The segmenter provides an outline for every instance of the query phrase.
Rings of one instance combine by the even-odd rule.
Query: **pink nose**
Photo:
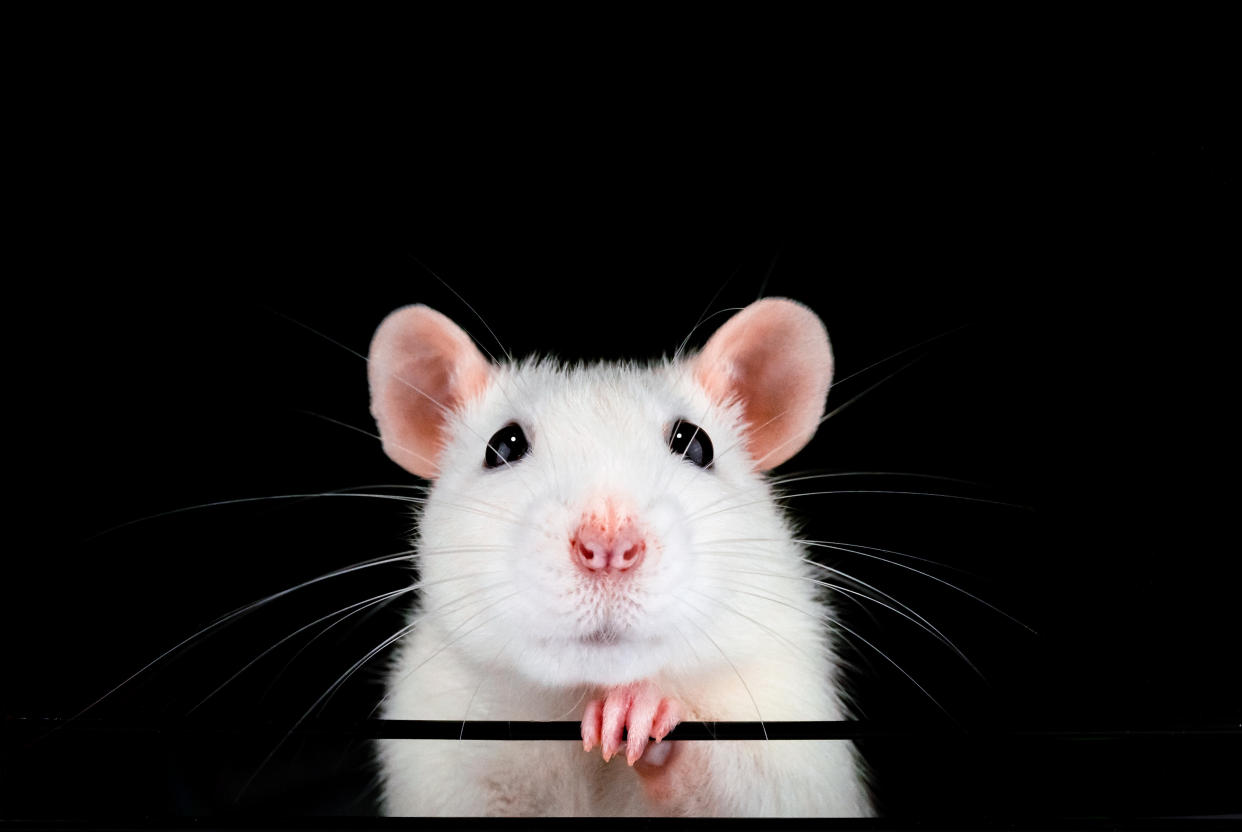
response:
[[[601,520],[598,516],[593,515],[584,519],[571,539],[572,556],[580,567],[594,574],[620,573],[633,568],[640,563],[646,550],[646,540],[636,524],[629,518]]]

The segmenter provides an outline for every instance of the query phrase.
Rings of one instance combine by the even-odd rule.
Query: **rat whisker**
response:
[[[488,676],[483,674],[467,702],[465,710],[462,717],[462,726],[458,738],[459,741],[463,740],[468,716],[473,703]],[[495,665],[499,661],[500,657],[518,634],[516,630],[501,646],[492,659],[491,665]]]
[[[896,603],[897,608],[875,597],[839,584],[824,581],[807,576],[783,575],[767,572],[726,568],[721,567],[728,573],[757,575],[785,580],[794,580],[807,582],[830,590],[860,597],[887,609],[910,621],[948,647],[954,652],[981,678],[986,677],[958,646],[922,615],[906,604],[873,586],[831,568],[809,561],[807,562],[856,582],[861,585]]]
[[[439,555],[473,554],[494,553],[509,551],[509,547],[501,545],[472,545],[474,546],[445,547],[421,549],[411,556],[411,561],[416,561],[428,556]]]
[[[382,488],[418,490],[423,492],[424,496],[418,497],[401,497],[414,505],[424,505],[434,500],[436,504],[471,512],[495,519],[499,519],[520,526],[528,525],[522,517],[502,506],[459,491],[447,491],[450,497],[493,510],[496,513],[484,513],[478,508],[444,499],[441,495],[431,496],[432,486],[409,484],[370,484],[333,489],[332,494],[348,494]],[[322,495],[313,493],[298,500],[312,499]],[[299,495],[277,495],[283,498],[296,497]],[[389,496],[400,497],[401,495],[381,495],[374,496]]]
[[[770,262],[762,280],[755,299],[757,301],[763,298],[769,281],[774,271],[783,249],[783,247],[777,249]]]
[[[320,413],[299,408],[297,412],[314,417],[335,425],[348,429],[379,441],[383,444],[383,438],[378,434]],[[428,459],[412,449],[395,442],[390,439],[390,444],[412,455],[429,464],[434,466],[434,461]]]
[[[227,506],[282,500],[303,500],[335,497],[350,498],[361,498],[396,501],[414,505],[422,505],[427,502],[427,498],[375,493],[358,493],[345,490],[328,491],[235,498],[179,507],[130,520],[103,530],[85,538],[83,542],[88,542],[130,526],[161,518],[189,512]],[[518,519],[494,517],[496,515],[484,515],[498,519],[502,519],[515,525],[523,525]],[[467,511],[481,512],[477,509],[448,503],[443,503]]]
[[[551,721],[559,721],[567,719],[578,707],[585,699],[590,689],[589,686],[584,686],[582,692],[577,700],[564,712],[557,716],[553,717]]]
[[[425,263],[407,250],[408,256],[458,298],[467,308],[484,326],[492,337],[499,349],[511,363],[515,360],[513,355],[503,344],[495,332],[479,312],[452,286],[442,277]],[[483,348],[488,357],[495,363],[499,363],[490,352]]]
[[[416,591],[419,587],[417,585],[381,594],[334,611],[315,619],[309,623],[298,628],[282,638],[250,660],[188,710],[185,715],[190,716],[251,667],[276,649],[301,633],[328,619],[349,612],[331,626],[366,608],[400,595]]]
[[[857,544],[802,539],[790,541],[797,545],[843,552],[878,561],[918,574],[944,585],[964,595],[989,608],[1032,633],[1037,633],[1034,629],[993,604],[961,587],[935,575],[906,564],[861,550],[883,551],[890,554],[900,555],[958,571],[955,567],[893,550]],[[734,538],[699,542],[699,546],[744,543],[781,543],[786,542],[770,538]],[[811,560],[803,559],[808,563],[824,569],[833,569]],[[765,550],[756,550],[758,554],[763,554]]]
[[[818,425],[822,424],[883,384],[921,361],[926,356],[919,356],[890,373],[827,413],[819,420]]]
[[[898,605],[919,619],[924,627],[947,644],[953,646],[941,632],[928,620],[911,607],[890,594],[860,579],[841,570],[801,556],[798,560],[807,565],[830,573],[865,588]],[[712,556],[735,557],[741,559],[753,559],[757,553],[763,559],[777,560],[758,553],[746,552],[725,552],[712,550],[704,552],[705,555]],[[805,576],[785,575],[769,572],[752,572],[751,574],[763,575],[785,579],[809,580],[834,589],[839,588]]]
[[[672,363],[678,362],[694,334],[706,321],[725,313],[739,311],[744,307],[736,307],[723,309],[708,315],[709,311],[723,291],[741,269],[742,265],[739,261],[727,278],[717,289],[703,309],[695,323],[674,352]]]
[[[923,355],[902,366],[895,371],[884,377],[820,418],[817,424],[821,425],[829,419],[837,414],[890,379],[922,360]],[[803,441],[803,437],[799,434],[795,433],[774,447],[765,452],[763,456],[755,461],[756,468],[762,469],[764,460],[776,453],[793,441]],[[783,411],[756,428],[748,428],[747,434],[752,435],[785,415]],[[729,446],[720,456],[745,443],[745,438]]]
[[[749,590],[735,587],[734,591],[743,594],[751,595],[793,609],[818,621],[827,623],[862,642],[891,664],[913,684],[938,708],[952,719],[951,714],[909,673],[889,655],[853,630],[847,627],[837,618],[824,614],[815,615],[783,600]]]
[[[690,618],[683,619],[699,630],[708,641],[714,646],[727,663],[733,670],[751,701],[754,707],[764,735],[765,740],[768,739],[766,728],[757,702],[748,684],[734,663],[720,646],[706,631]],[[684,596],[678,595],[677,599],[681,604],[698,613],[706,619],[710,618],[684,599]]]
[[[433,581],[421,581],[407,587],[387,592],[334,611],[298,628],[263,651],[247,663],[186,712],[186,716],[191,715],[253,665],[282,645],[306,630],[330,618],[349,612],[315,636],[311,642],[351,616],[371,606],[430,586],[495,574],[497,570],[489,570],[470,574],[456,575]]]
[[[363,354],[352,348],[304,323],[276,310],[271,310],[276,314],[362,359],[370,366],[372,362],[369,356]],[[402,384],[422,396],[438,408],[448,419],[457,415],[456,411],[450,408],[406,379],[392,372],[387,372],[388,377]],[[464,419],[458,419],[457,423],[476,436],[487,447],[496,452],[495,448],[482,436],[466,423]],[[534,493],[519,473],[518,479],[534,498]],[[415,453],[418,458],[429,463],[434,468],[438,468],[435,462]],[[506,459],[501,458],[508,468],[513,468]]]
[[[119,690],[167,658],[193,643],[218,630],[225,625],[276,600],[306,587],[367,568],[408,560],[414,550],[406,550],[395,555],[384,556],[361,562],[320,575],[255,601],[250,602],[230,611],[162,653],[82,709],[65,723],[71,722],[77,719],[113,695]]]
[[[708,315],[707,311],[715,300],[717,296],[713,296],[713,298],[705,308],[698,321],[679,345],[674,354],[673,361],[674,363],[680,360],[683,353],[694,334],[700,326],[704,325],[708,321],[722,314],[740,311],[746,307],[731,307],[718,310]]]
[[[699,545],[707,546],[740,543],[769,543],[773,544],[792,543],[806,545],[817,543],[851,546],[872,551],[880,551],[926,563],[946,569],[977,577],[966,570],[939,561],[894,550],[846,542],[798,540],[789,541],[767,538],[744,537],[742,538],[723,538],[711,540],[699,541]],[[877,560],[897,566],[902,565],[882,557],[876,556]],[[766,549],[761,548],[756,551],[766,552]]]
[[[369,713],[369,717],[373,717],[378,710],[387,702],[393,692],[415,672],[433,659],[450,646],[479,627],[474,627],[455,639],[448,641],[436,650],[429,656],[402,676],[395,684],[390,684],[389,690],[376,704]],[[519,594],[516,591],[498,598],[488,600],[488,607],[492,608]],[[451,636],[467,623],[484,610],[480,610],[465,619],[446,635]],[[483,625],[503,615],[507,612],[504,610],[485,620]],[[424,618],[420,615],[409,627],[411,631]]]
[[[869,370],[901,356],[919,347],[929,344],[958,332],[972,325],[967,323],[943,332],[902,349],[880,360],[866,366],[834,382],[834,386],[838,386],[852,379],[865,373]]]
[[[761,424],[754,427],[748,426],[740,439],[728,446],[718,454],[716,458],[721,458],[731,451],[738,447],[745,445],[748,437],[752,436],[787,414],[788,409],[784,409]],[[792,440],[791,436],[791,440],[787,440],[769,451],[761,458],[754,461],[756,468],[761,468],[760,463],[769,456]]]
[[[881,552],[925,563],[972,577],[978,579],[982,578],[977,574],[965,569],[932,559],[895,550],[849,542],[827,541],[802,541],[808,545],[815,543],[852,547],[856,549],[862,549],[874,552]],[[886,558],[875,556],[875,559],[897,566],[902,565]],[[863,554],[858,552],[850,552],[854,554]]]
[[[303,722],[333,693],[337,690],[365,664],[389,646],[412,632],[420,622],[417,620],[403,627],[370,650],[341,676],[302,714],[285,735],[259,765],[243,785],[237,795],[237,800],[243,796],[258,775]],[[504,613],[499,613],[459,636],[459,640]]]
[[[362,610],[358,610],[347,614],[322,629],[303,644],[281,667],[273,676],[260,697],[260,701],[265,700],[271,693],[295,661],[317,641],[338,625]],[[370,605],[366,612],[358,621],[354,628],[360,626],[390,603],[400,597],[401,593],[395,593],[382,600]]]
[[[983,483],[952,477],[916,472],[864,471],[802,471],[774,477],[769,477],[767,481],[770,485],[780,487],[795,482],[846,477],[904,477],[951,482],[964,485],[982,487]]]
[[[701,666],[705,663],[702,656],[695,647],[693,643],[677,623],[677,619],[671,619],[668,624],[673,630],[686,644],[694,658],[693,666]],[[716,737],[716,732],[711,723],[704,723],[714,740]]]
[[[867,494],[880,495],[912,496],[931,497],[985,504],[1028,511],[1034,510],[1028,506],[997,500],[936,492],[881,489],[842,489],[826,491],[802,492],[791,494],[777,494],[772,497],[729,506],[709,513],[693,513],[691,519],[702,519],[721,513],[747,507],[752,505],[767,504],[770,499],[782,500],[818,496],[851,495]]]
[[[812,659],[814,657],[804,649],[800,647],[787,638],[756,619],[738,610],[725,602],[692,588],[688,588],[689,592],[706,599],[741,617],[746,619],[801,655]]]
[[[412,502],[416,499],[398,495],[352,494],[333,491],[293,494],[271,495],[243,498],[234,498],[180,507],[129,520],[95,533],[85,538],[83,542],[88,542],[130,526],[152,520],[183,513],[217,507],[278,500],[298,500],[331,496],[368,497],[406,502]]]
[[[508,581],[503,580],[466,592],[449,599],[433,609],[421,612],[418,616],[418,622],[423,623],[433,621],[482,603],[483,607],[477,610],[449,634],[454,632],[474,617],[490,608],[497,600],[485,595],[480,598],[475,598],[467,603],[465,599],[502,587],[510,585]],[[321,712],[326,708],[336,691],[331,689],[318,705]],[[498,574],[498,569],[480,574]]]
[[[1008,613],[976,595],[942,578],[907,565],[872,554],[851,548],[855,544],[843,545],[825,541],[802,540],[797,542],[803,545],[845,552],[868,558],[879,560],[916,573],[942,584],[961,593],[1001,615],[1032,633],[1037,633],[1034,629]],[[878,547],[856,547],[864,549],[875,549]]]

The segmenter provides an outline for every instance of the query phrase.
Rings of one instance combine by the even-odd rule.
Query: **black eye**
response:
[[[693,424],[683,420],[678,420],[673,426],[669,439],[669,445],[672,452],[702,468],[710,466],[713,460],[713,447],[710,439],[703,429]]]
[[[484,464],[486,468],[496,468],[506,464],[510,464],[522,458],[527,452],[529,447],[527,439],[521,427],[511,422],[491,437],[486,450]]]

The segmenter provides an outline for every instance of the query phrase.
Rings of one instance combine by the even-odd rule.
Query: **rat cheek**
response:
[[[656,539],[662,542],[663,548],[677,550],[686,548],[690,542],[688,513],[680,501],[675,495],[666,495],[651,502],[645,513],[645,518]]]
[[[507,573],[511,575],[516,599],[532,616],[530,621],[537,623],[549,617],[566,585],[567,559],[564,555],[565,544],[563,530],[568,515],[563,506],[552,498],[546,496],[535,501],[514,535],[515,541],[511,551],[507,551],[504,556],[508,560]]]

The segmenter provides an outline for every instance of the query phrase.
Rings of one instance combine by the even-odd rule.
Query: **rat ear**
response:
[[[694,377],[718,403],[736,400],[741,403],[746,424],[746,446],[758,470],[769,470],[790,458],[810,440],[819,424],[833,371],[833,359],[827,333],[819,318],[805,306],[787,299],[770,298],[754,302],[723,324],[692,363]]]
[[[401,308],[388,315],[376,331],[370,349],[368,375],[371,394],[371,411],[377,423],[385,452],[403,468],[421,477],[434,478],[439,473],[439,459],[444,440],[444,430],[450,415],[486,387],[491,367],[465,332],[446,316],[426,306],[414,305]]]

